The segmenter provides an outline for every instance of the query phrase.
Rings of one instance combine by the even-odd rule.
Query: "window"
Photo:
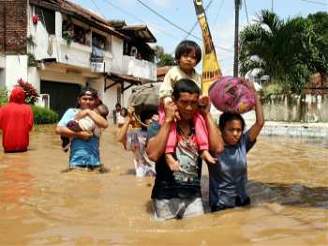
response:
[[[36,14],[39,18],[42,24],[45,26],[48,33],[49,34],[55,34],[55,13],[54,11],[39,7],[40,6],[36,6],[35,9],[35,16]]]
[[[107,41],[106,37],[103,36],[97,33],[93,32],[92,35],[92,46],[103,50],[106,50],[107,46]]]
[[[74,25],[73,28],[73,41],[81,44],[86,44],[86,30],[83,28],[77,25]]]

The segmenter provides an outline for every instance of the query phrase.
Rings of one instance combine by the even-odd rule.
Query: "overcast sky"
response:
[[[129,24],[147,24],[157,39],[157,44],[163,47],[166,53],[173,53],[176,46],[181,40],[185,39],[187,34],[167,22],[152,12],[136,0],[71,0],[91,10],[108,19],[124,20]],[[216,46],[220,64],[225,75],[232,74],[233,54],[234,14],[234,0],[204,0],[204,6],[211,3],[207,11],[207,17],[212,35]],[[257,14],[263,9],[271,9],[273,4],[273,10],[282,18],[301,16],[306,16],[310,13],[314,13],[320,11],[327,11],[328,0],[247,0],[246,3],[249,22],[255,19]],[[196,16],[192,0],[140,0],[146,5],[158,12],[188,33],[196,21]],[[240,28],[247,24],[246,10],[244,1],[240,13]],[[200,30],[198,24],[193,32],[196,37],[190,36],[187,38],[193,40],[201,45],[201,40],[195,37],[201,38]]]

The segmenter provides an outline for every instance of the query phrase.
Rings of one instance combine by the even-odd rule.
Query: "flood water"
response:
[[[67,167],[68,155],[61,150],[59,138],[54,133],[54,126],[42,126],[34,130],[31,136],[30,152],[18,154],[0,154],[0,245],[220,245],[328,245],[328,147],[327,140],[316,141],[303,139],[260,136],[255,147],[248,155],[249,175],[249,191],[252,202],[251,208],[233,209],[188,219],[159,222],[153,220],[150,196],[153,178],[136,178],[133,173],[132,158],[131,154],[124,151],[120,145],[115,142],[113,130],[106,130],[101,139],[101,157],[106,167],[111,169],[109,173],[101,174],[93,172],[75,170],[67,173],[60,172]],[[207,169],[203,168],[204,196],[207,200]]]

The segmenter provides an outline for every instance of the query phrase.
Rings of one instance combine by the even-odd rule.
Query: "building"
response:
[[[148,44],[157,41],[146,25],[130,26],[123,22],[119,25],[115,25],[111,22],[102,18],[95,13],[67,0],[8,0],[2,2],[0,6],[0,18],[1,22],[0,29],[0,86],[4,86],[10,91],[20,78],[34,85],[37,90],[42,94],[42,100],[49,102],[50,108],[56,111],[61,115],[66,108],[75,106],[77,96],[81,87],[88,85],[98,90],[102,100],[111,109],[118,102],[125,106],[132,87],[142,83],[156,81],[156,65],[154,61],[154,52]]]

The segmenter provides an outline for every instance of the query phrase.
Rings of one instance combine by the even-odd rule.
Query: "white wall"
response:
[[[5,82],[6,70],[5,69],[1,69],[0,67],[0,87],[5,87],[6,86]]]
[[[0,68],[5,68],[5,55],[0,54]]]
[[[23,80],[27,81],[28,77],[27,64],[27,55],[7,55],[6,58],[6,65],[5,80],[6,86],[9,91],[11,91],[14,85],[16,85],[18,80],[22,78]]]
[[[53,71],[41,70],[40,73],[40,80],[54,81],[55,82],[72,83],[79,84],[83,86],[85,85],[86,81],[85,77],[83,77],[79,74],[71,73],[65,73]]]
[[[28,79],[27,81],[32,84],[37,91],[40,92],[40,74],[37,68],[35,67],[28,67]]]
[[[136,59],[136,58],[132,56],[128,56],[124,55],[123,58],[122,73],[124,74],[131,75],[137,78],[141,78],[150,80],[155,81],[157,80],[156,67],[155,63],[150,62],[145,60]]]
[[[112,36],[112,58],[113,56],[111,70],[113,72],[120,73],[122,72],[123,60],[123,40],[120,39],[114,36]]]
[[[32,37],[35,44],[34,46],[28,44],[28,53],[33,53],[37,61],[38,60],[39,60],[47,58],[58,58],[59,56],[58,51],[59,53],[58,45],[57,47],[56,43],[58,39],[55,35],[49,35],[47,31],[45,26],[43,25],[41,21],[40,21],[35,25],[31,22],[32,17],[28,17],[28,32],[27,36]],[[31,16],[33,15],[33,8],[29,5],[28,15]],[[56,13],[56,29],[57,27],[57,15]],[[56,32],[57,34],[57,29]]]

